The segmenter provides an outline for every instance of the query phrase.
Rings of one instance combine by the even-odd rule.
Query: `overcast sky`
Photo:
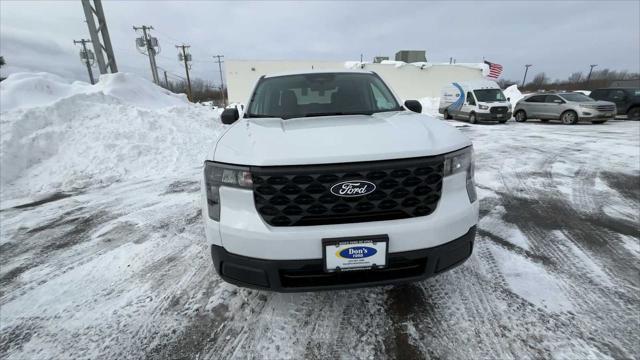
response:
[[[446,62],[452,56],[459,62],[481,62],[483,58],[504,65],[504,78],[521,80],[524,64],[533,64],[529,74],[544,72],[552,78],[565,78],[573,71],[588,72],[589,64],[597,64],[602,68],[640,72],[640,1],[545,1],[363,2],[359,1],[325,2],[302,1],[298,2],[122,1],[103,0],[103,4],[119,70],[138,73],[150,79],[148,60],[135,49],[133,25],[152,25],[162,48],[157,64],[175,74],[184,75],[184,69],[177,60],[175,44],[190,43],[193,56],[193,75],[218,82],[217,66],[211,55],[222,54],[229,59],[272,59],[359,60],[360,53],[366,61],[377,55],[393,57],[398,49],[425,49],[429,61]],[[78,56],[79,47],[73,45],[72,39],[89,38],[80,1],[21,1],[1,0],[0,5],[0,53],[8,63],[2,74],[18,71],[48,71],[74,79],[87,80],[86,71]]]

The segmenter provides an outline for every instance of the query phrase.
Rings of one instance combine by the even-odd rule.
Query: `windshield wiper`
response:
[[[247,113],[245,114],[247,118],[282,118],[281,116],[273,115],[255,114]]]

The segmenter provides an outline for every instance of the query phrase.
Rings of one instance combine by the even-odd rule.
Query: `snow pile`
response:
[[[509,98],[512,105],[514,108],[518,101],[524,97],[524,95],[519,91],[518,86],[514,84],[506,88],[503,92],[505,96],[505,97]]]
[[[48,73],[16,73],[10,75],[6,80],[0,83],[0,108],[2,112],[21,108],[26,109],[39,106],[49,105],[61,99],[76,95],[94,95],[98,97],[108,95],[117,98],[122,102],[141,107],[153,109],[171,106],[184,106],[188,104],[186,96],[182,94],[175,94],[156,86],[147,86],[151,84],[146,80],[133,74],[121,73],[102,75],[99,82],[94,86],[81,81],[71,82],[56,75]]]
[[[392,65],[396,67],[397,68],[403,67],[403,66],[407,65],[407,63],[402,61],[388,60],[384,60],[379,64],[386,65]]]
[[[439,110],[439,102],[440,98],[438,97],[424,97],[426,98],[422,98],[418,99],[422,106],[422,113],[425,114],[436,117],[440,116],[439,115],[438,108]]]
[[[371,64],[371,62],[350,61],[349,61],[347,61],[343,64],[346,69],[350,70],[359,69],[363,69],[367,64]]]
[[[0,97],[2,102],[0,125],[2,129],[0,140],[0,183],[2,187],[1,200],[57,191],[66,191],[128,179],[167,176],[186,171],[192,171],[200,165],[222,127],[214,110],[188,103],[184,96],[173,94],[136,75],[123,73],[103,75],[96,86],[80,82],[71,83],[54,75],[44,73],[30,74],[13,74],[0,85]]]

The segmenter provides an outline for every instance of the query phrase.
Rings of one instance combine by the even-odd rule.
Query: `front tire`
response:
[[[469,118],[468,119],[469,123],[474,124],[478,123],[477,122],[477,117],[475,113],[473,112],[469,114]]]
[[[640,106],[636,106],[628,110],[627,114],[627,118],[631,120],[640,120]]]
[[[571,110],[569,110],[561,114],[560,119],[561,120],[563,124],[569,125],[573,125],[577,123],[578,121],[578,116],[576,112]]]
[[[448,120],[453,118],[452,117],[449,113],[448,110],[444,110],[443,115],[444,119]]]
[[[517,122],[524,122],[527,120],[527,116],[524,110],[521,110],[517,111],[514,117]]]

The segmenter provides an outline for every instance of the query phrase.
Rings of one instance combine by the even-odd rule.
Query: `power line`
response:
[[[192,60],[192,58],[191,54],[187,53],[187,49],[191,46],[183,44],[181,45],[175,45],[176,48],[181,49],[181,53],[178,54],[178,57],[179,61],[183,61],[184,63],[185,71],[187,79],[188,91],[188,98],[191,102],[192,100],[192,94],[191,83],[189,73],[189,67],[190,67],[188,63]]]
[[[151,36],[147,33],[149,30],[153,30],[153,26],[142,25],[141,27],[132,26],[135,31],[142,30],[143,32],[143,37],[136,38],[136,45],[139,51],[144,54],[148,55],[150,63],[151,70],[154,83],[160,85],[160,84],[155,57],[159,50],[159,43],[157,38]],[[146,50],[146,53],[143,51]]]
[[[95,60],[95,56],[92,51],[87,49],[86,44],[92,41],[85,39],[79,40],[73,40],[73,44],[81,44],[82,48],[80,52],[80,58],[86,65],[91,85],[95,84],[95,82],[92,71],[91,67]]]
[[[221,66],[222,62],[221,58],[225,57],[222,55],[214,55],[216,56],[212,56],[217,59],[218,67],[219,67],[220,81],[221,81],[220,90],[222,99],[222,103],[223,107],[226,106],[226,98],[224,92],[224,82],[222,70]]]

